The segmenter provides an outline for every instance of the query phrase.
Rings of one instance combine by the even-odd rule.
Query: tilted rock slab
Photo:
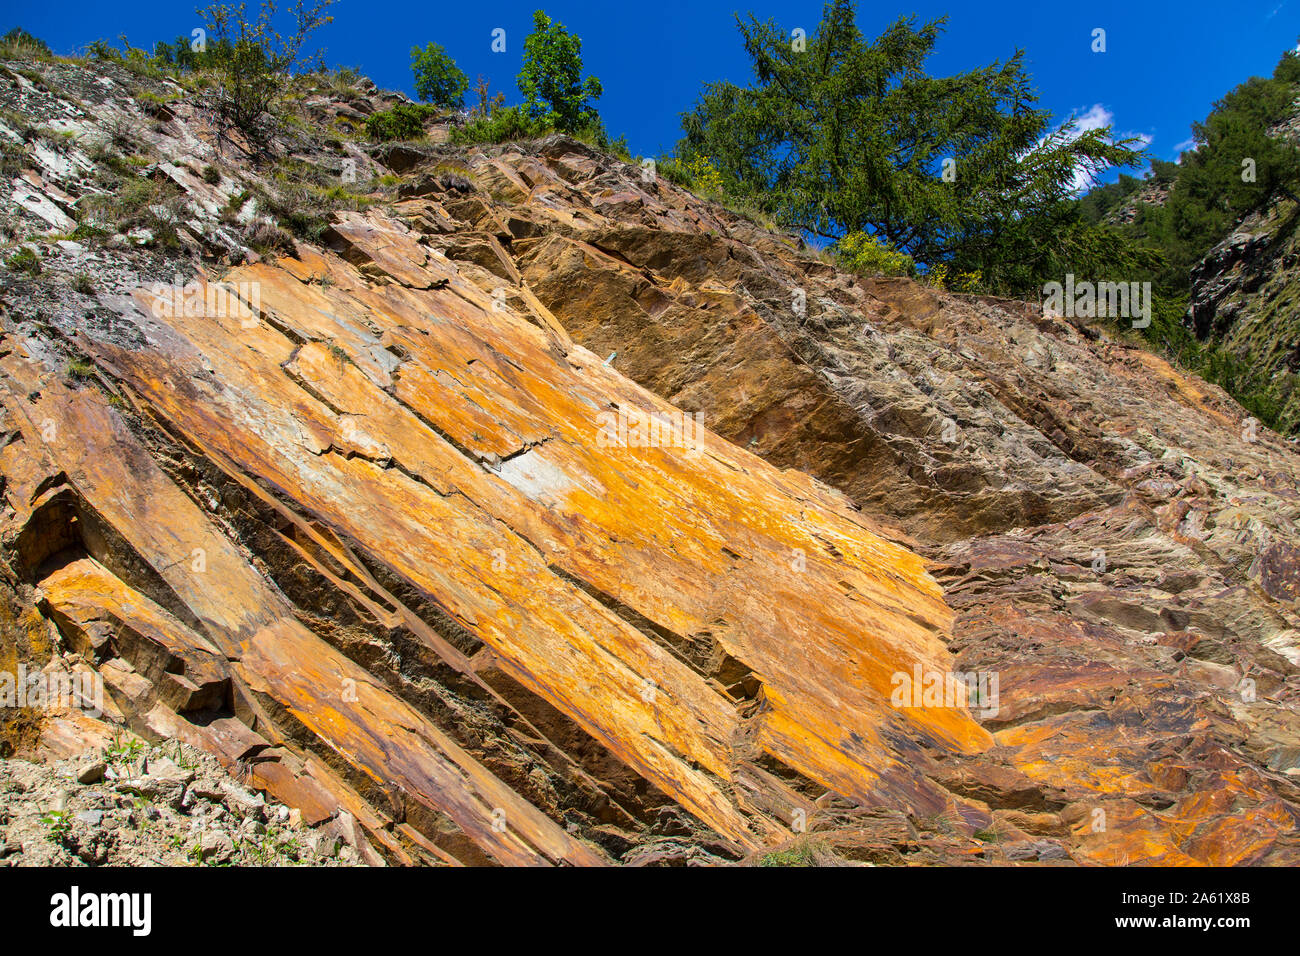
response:
[[[912,753],[912,766],[987,811],[992,822],[979,825],[984,859],[1010,861],[1036,838],[1062,840],[1075,861],[1108,864],[1295,863],[1300,812],[1300,455],[1220,391],[1147,352],[1113,340],[1106,326],[1051,317],[1033,304],[947,293],[903,279],[864,279],[844,274],[797,245],[629,165],[562,138],[460,152],[471,189],[452,192],[427,179],[397,209],[483,289],[532,295],[559,318],[571,336],[737,444],[777,464],[806,471],[850,495],[868,526],[928,556],[956,616],[949,641],[960,671],[998,677],[998,707],[972,711],[997,744],[974,758]],[[857,833],[858,820],[823,816],[819,827]],[[448,214],[459,222],[451,230],[433,226]]]
[[[45,535],[22,559],[51,618],[93,655],[127,659],[120,695],[132,722],[216,748],[287,803],[300,787],[319,804],[354,809],[376,839],[406,854],[427,842],[452,859],[497,861],[595,863],[609,857],[545,814],[454,739],[462,732],[355,661],[344,641],[278,587],[251,541],[222,516],[237,498],[274,516],[257,529],[337,600],[373,629],[405,629],[420,646],[426,669],[448,672],[476,706],[501,713],[539,765],[580,731],[740,854],[790,838],[829,790],[859,803],[887,803],[930,815],[963,805],[903,759],[909,749],[975,754],[993,741],[962,706],[891,708],[895,673],[947,673],[952,662],[942,639],[952,617],[918,556],[869,532],[844,496],[796,472],[780,470],[689,422],[568,338],[546,314],[521,314],[475,287],[398,223],[375,216],[336,227],[352,265],[330,253],[233,270],[223,286],[258,283],[259,317],[180,316],[182,302],[141,290],[113,336],[88,333],[79,341],[153,427],[129,424],[95,389],[69,389],[38,342],[11,334],[0,367],[13,442],[38,496],[13,502],[18,536]],[[619,413],[678,422],[645,446],[610,435]],[[204,501],[171,471],[201,468],[223,501]],[[624,795],[577,770],[556,768],[616,805]]]
[[[388,146],[315,151],[299,135],[279,146],[328,172],[349,158],[402,176],[385,213],[335,213],[319,248],[209,276],[214,288],[253,297],[257,316],[191,310],[148,287],[192,263],[158,251],[47,242],[41,278],[4,278],[0,548],[0,662],[97,669],[108,688],[107,715],[152,739],[180,737],[217,755],[234,777],[297,808],[305,822],[356,820],[361,858],[399,863],[713,863],[755,856],[808,830],[823,851],[877,863],[1296,864],[1300,861],[1300,458],[1220,391],[1093,326],[1049,316],[1033,304],[951,294],[906,280],[864,279],[653,174],[561,137],[506,147]],[[274,183],[217,155],[193,102],[173,100],[164,123],[145,121],[126,70],[54,63],[48,91],[20,77],[0,97],[12,111],[75,133],[66,151],[32,147],[21,193],[70,214],[96,189],[91,144],[132,123],[158,160],[141,173],[172,182],[189,201],[180,241],[214,259],[246,256],[228,203]],[[897,678],[953,672],[997,677],[997,701],[896,701]],[[5,191],[0,213],[29,234],[49,222]],[[49,723],[68,745],[103,729],[61,719]],[[328,92],[313,99],[323,129],[340,113]],[[358,93],[346,111],[361,116],[384,100]],[[66,280],[84,270],[97,291],[87,296]],[[205,162],[222,164],[217,184],[198,175]],[[246,197],[235,221],[261,214]]]

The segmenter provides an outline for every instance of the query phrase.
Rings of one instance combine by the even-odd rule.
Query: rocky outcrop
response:
[[[5,644],[15,660],[73,659],[104,678],[115,718],[150,740],[184,740],[313,824],[347,819],[387,863],[655,864],[829,857],[873,862],[1294,863],[1300,799],[1297,709],[1300,461],[1288,443],[1252,424],[1224,394],[1150,356],[1017,302],[946,295],[905,280],[864,280],[653,175],[563,138],[498,148],[407,147],[399,187],[359,209],[335,211],[317,239],[262,257],[243,247],[206,193],[273,187],[259,170],[217,157],[181,103],[153,141],[155,174],[201,144],[221,175],[178,174],[194,260],[143,243],[115,253],[94,242],[44,241],[42,273],[6,281],[1,368]],[[80,146],[134,103],[124,90],[95,105],[64,100]],[[73,215],[82,181],[36,162],[42,196]]]
[[[858,281],[713,208],[702,209],[665,185],[622,176],[620,209],[635,208],[638,225],[622,228],[594,219],[600,210],[556,207],[564,189],[519,151],[470,161],[482,180],[493,182],[502,168],[530,169],[530,196],[494,213],[524,239],[507,239],[517,269],[571,333],[644,384],[701,414],[718,432],[774,461],[805,469],[842,489],[896,538],[930,556],[956,617],[950,641],[961,672],[993,672],[1002,680],[999,713],[981,717],[996,747],[937,773],[947,788],[1010,814],[1032,806],[1082,838],[1075,857],[1096,862],[1244,862],[1291,854],[1296,619],[1296,458],[1291,446],[1254,422],[1219,390],[1180,373],[1162,360],[1018,303],[947,295],[904,280]],[[558,147],[542,145],[535,154],[583,196],[602,196],[601,184],[618,173],[595,158],[553,158]],[[1231,822],[1200,817],[1209,804],[1252,806]]]
[[[1286,199],[1246,218],[1193,269],[1190,315],[1197,338],[1215,343],[1240,360],[1250,376],[1265,386],[1260,390],[1277,409],[1281,429],[1294,433],[1300,425],[1300,327],[1296,307],[1300,286],[1295,272],[1300,261],[1296,237],[1297,204]]]

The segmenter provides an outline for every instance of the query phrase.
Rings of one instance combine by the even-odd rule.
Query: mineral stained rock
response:
[[[148,739],[182,739],[310,822],[350,820],[360,852],[394,863],[512,864],[711,863],[759,858],[794,841],[830,858],[889,863],[1291,864],[1298,861],[1300,461],[1293,446],[1254,424],[1221,392],[1149,355],[1021,303],[950,295],[906,281],[849,277],[803,248],[631,166],[559,137],[520,147],[401,149],[397,196],[363,211],[336,211],[317,243],[205,273],[183,290],[145,280],[71,300],[49,290],[61,255],[106,274],[114,265],[77,245],[49,248],[45,275],[6,287],[0,371],[4,642],[8,655],[42,664],[61,655],[103,676],[110,715]],[[206,135],[182,104],[155,138],[156,169],[190,196],[195,246],[229,242],[214,213],[254,170],[228,168],[216,187],[179,167]],[[24,214],[77,194],[76,150],[64,173],[43,166],[23,182]],[[110,82],[93,109],[63,103],[85,137],[133,106]]]

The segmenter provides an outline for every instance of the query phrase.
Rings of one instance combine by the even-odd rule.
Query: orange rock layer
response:
[[[962,706],[892,708],[894,674],[951,670],[943,638],[952,617],[918,556],[869,532],[845,497],[794,471],[782,471],[699,428],[568,338],[539,305],[525,312],[485,295],[396,223],[378,218],[340,226],[352,258],[374,263],[388,281],[371,282],[330,252],[236,270],[223,278],[226,289],[257,283],[261,316],[169,318],[182,304],[141,291],[120,317],[140,340],[128,347],[89,334],[80,342],[149,422],[252,506],[275,515],[264,534],[370,625],[409,630],[427,658],[495,706],[577,730],[739,851],[786,840],[828,790],[863,803],[900,803],[941,813],[953,798],[908,766],[903,745],[975,754],[993,741]],[[28,556],[31,569],[57,565],[38,585],[51,615],[78,634],[98,623],[115,630],[109,642],[137,671],[139,720],[148,728],[205,740],[221,720],[239,720],[228,756],[245,761],[249,746],[286,749],[293,759],[254,763],[254,776],[288,800],[305,779],[348,795],[357,779],[447,821],[420,836],[438,846],[440,828],[455,829],[498,863],[599,862],[605,855],[548,818],[452,739],[450,733],[310,625],[204,498],[168,472],[99,392],[62,386],[30,342],[12,336],[0,369],[26,467],[48,474],[28,524],[51,495],[66,502],[66,548]],[[675,424],[639,445],[636,423],[655,414]],[[563,748],[542,726],[524,726],[534,746]],[[334,772],[312,772],[304,757],[325,747]],[[373,810],[361,819],[386,830]]]

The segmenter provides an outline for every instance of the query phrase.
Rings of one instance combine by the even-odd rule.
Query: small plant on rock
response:
[[[370,138],[381,142],[418,139],[424,136],[424,122],[428,117],[437,115],[439,111],[436,107],[423,104],[398,104],[391,109],[374,113],[366,121],[366,131]]]
[[[40,257],[29,247],[23,246],[5,260],[6,267],[15,272],[37,277],[41,272]]]
[[[63,844],[71,828],[71,816],[66,810],[51,810],[40,818],[46,829],[46,839],[57,844]]]
[[[296,248],[292,235],[275,223],[265,218],[252,221],[245,230],[244,237],[249,247],[261,254],[292,256],[296,254]]]

